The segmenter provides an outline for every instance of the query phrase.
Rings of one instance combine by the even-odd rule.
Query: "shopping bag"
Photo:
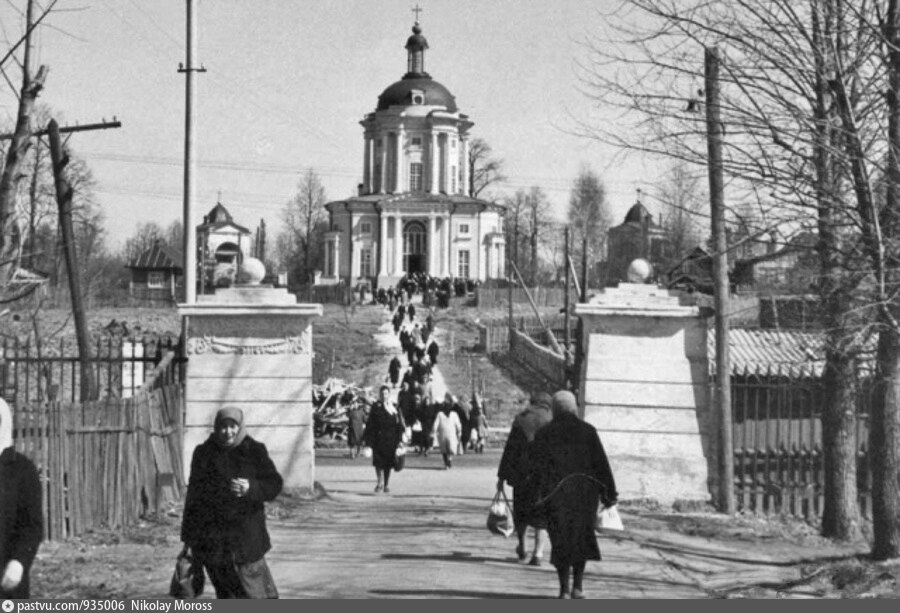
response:
[[[398,472],[402,471],[405,466],[406,450],[405,444],[401,443],[397,448],[395,452],[394,463],[394,470]]]
[[[620,531],[624,529],[624,527],[617,509],[617,505],[614,504],[608,507],[604,507],[599,511],[597,519],[597,530],[613,530]]]
[[[512,514],[511,506],[506,496],[504,491],[501,489],[496,491],[495,495],[489,508],[489,512],[487,520],[487,527],[491,533],[507,538],[514,532],[514,524]]]
[[[186,544],[176,559],[176,564],[170,584],[169,594],[174,598],[196,598],[202,594],[204,586],[204,572],[202,564],[195,558],[189,547]]]
[[[372,448],[367,446],[362,448],[361,453],[362,457],[369,459],[371,459],[373,454],[372,449]]]

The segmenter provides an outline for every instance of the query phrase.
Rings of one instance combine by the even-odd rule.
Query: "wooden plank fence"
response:
[[[46,540],[58,540],[78,535],[95,528],[119,529],[135,523],[141,516],[161,510],[164,505],[181,499],[184,489],[181,451],[183,399],[181,382],[172,382],[166,375],[175,357],[171,352],[132,398],[109,397],[93,402],[47,402],[13,407],[14,447],[37,465],[43,484],[43,511]]]
[[[476,305],[481,308],[498,308],[508,304],[509,292],[508,288],[490,288],[478,287],[475,291]],[[538,286],[528,289],[532,298],[537,306],[563,306],[565,302],[565,293],[562,287],[544,287]],[[520,287],[514,287],[512,300],[514,304],[528,304],[529,300],[524,289]],[[575,300],[575,294],[573,290],[571,295]]]

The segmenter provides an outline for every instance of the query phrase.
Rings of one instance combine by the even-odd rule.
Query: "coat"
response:
[[[529,525],[539,528],[546,528],[546,519],[542,513],[536,512],[535,505],[539,497],[538,489],[533,468],[532,452],[534,443],[530,440],[521,420],[517,418],[514,422],[507,439],[498,469],[498,478],[507,482],[513,489],[513,519],[515,524],[520,526]],[[533,409],[525,409],[524,413]]]
[[[537,431],[532,452],[534,476],[542,502],[540,506],[546,517],[551,546],[551,563],[556,566],[577,564],[587,560],[600,560],[600,553],[594,531],[599,502],[607,506],[616,502],[617,492],[610,466],[596,429],[571,413],[564,413],[554,417],[550,423]]]
[[[462,428],[459,418],[456,412],[451,411],[448,413],[441,411],[436,415],[433,427],[433,434],[436,439],[439,448],[442,454],[451,455],[455,455],[459,447]]]
[[[282,490],[283,480],[269,456],[265,445],[248,436],[235,447],[230,449],[221,448],[212,436],[196,447],[193,453],[183,516],[181,535],[182,541],[189,545],[201,561],[210,565],[219,565],[233,556],[234,562],[244,564],[259,560],[272,547],[266,527],[264,502],[273,500]],[[238,499],[230,490],[230,481],[234,478],[247,478],[250,485],[247,495]]]
[[[24,568],[22,582],[13,590],[7,593],[0,589],[0,598],[29,599],[29,572],[42,538],[43,528],[41,501],[41,486],[37,470],[33,462],[9,446],[0,453],[0,576],[2,576],[8,562],[13,559],[18,560]]]
[[[372,449],[372,465],[379,469],[394,468],[396,450],[401,441],[405,427],[405,423],[399,409],[391,414],[380,400],[372,404],[363,437],[366,445]]]
[[[365,427],[366,417],[365,412],[362,406],[356,405],[347,411],[348,419],[348,446],[361,446],[363,441],[363,435]]]

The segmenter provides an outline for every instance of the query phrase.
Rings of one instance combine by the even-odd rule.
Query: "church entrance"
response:
[[[410,221],[405,226],[403,232],[403,259],[404,269],[408,274],[415,273],[428,273],[427,242],[427,234],[425,226],[421,221]]]

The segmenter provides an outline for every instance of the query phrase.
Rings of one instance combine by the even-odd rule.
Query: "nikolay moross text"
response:
[[[131,611],[147,611],[164,613],[168,613],[173,610],[176,611],[186,610],[191,611],[212,611],[212,602],[193,602],[181,600],[169,601],[160,601],[132,600],[131,605]]]

